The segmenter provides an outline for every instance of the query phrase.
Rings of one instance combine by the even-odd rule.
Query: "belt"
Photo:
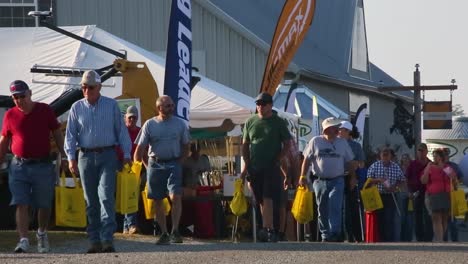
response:
[[[91,152],[100,153],[106,150],[113,149],[116,147],[114,146],[105,146],[103,147],[89,148],[85,148],[81,147],[80,150],[80,151],[84,153]]]
[[[50,157],[36,158],[23,158],[15,155],[14,158],[18,161],[25,164],[29,164],[44,163],[50,163],[52,161]]]
[[[313,180],[328,181],[334,180],[341,177],[343,176],[339,176],[331,178],[327,178],[315,176],[312,177]]]
[[[161,159],[157,157],[151,156],[150,159],[152,159],[154,162],[159,163],[167,163],[176,161],[180,158],[163,159]]]

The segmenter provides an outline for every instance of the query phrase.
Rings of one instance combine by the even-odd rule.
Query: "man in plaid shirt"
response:
[[[382,241],[387,242],[391,242],[396,240],[395,237],[400,237],[395,234],[395,230],[400,230],[396,225],[401,223],[395,221],[395,220],[399,214],[397,206],[397,201],[394,193],[399,191],[399,185],[407,180],[406,179],[398,164],[392,161],[393,151],[391,148],[385,147],[380,151],[380,159],[371,165],[368,170],[367,178],[372,178],[371,184],[377,184],[383,203],[383,209],[377,210],[378,221],[380,234]]]

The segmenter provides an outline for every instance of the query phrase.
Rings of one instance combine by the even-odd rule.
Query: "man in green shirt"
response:
[[[280,168],[280,160],[285,156],[289,149],[291,136],[288,130],[286,122],[275,113],[272,108],[273,104],[272,97],[267,93],[260,93],[255,100],[257,112],[246,121],[243,132],[242,154],[244,161],[244,166],[241,175],[243,181],[247,174],[250,185],[254,193],[255,199],[259,202],[262,215],[263,228],[259,234],[259,239],[264,242],[276,242],[276,235],[273,224],[273,205],[279,208],[281,200],[281,194],[287,186],[287,179],[283,177]]]

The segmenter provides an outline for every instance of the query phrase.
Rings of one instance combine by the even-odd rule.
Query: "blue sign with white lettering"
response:
[[[175,110],[174,115],[184,120],[188,126],[189,118],[191,91],[190,82],[191,84],[192,56],[191,8],[191,0],[172,0],[171,13],[169,25],[165,73],[164,94],[169,96],[173,99],[175,106]]]

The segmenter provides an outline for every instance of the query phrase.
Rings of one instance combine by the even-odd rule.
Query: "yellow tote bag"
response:
[[[141,172],[142,168],[142,162],[133,162],[131,167],[131,171],[137,176],[138,176],[138,179],[140,179]]]
[[[144,190],[144,191],[141,192],[143,203],[145,213],[145,217],[148,221],[155,218],[155,209],[154,200],[147,197],[147,185]],[[163,203],[165,210],[165,215],[168,216],[171,209],[171,206],[169,201],[167,197],[163,199]]]
[[[452,216],[464,216],[468,209],[467,203],[465,198],[465,194],[463,190],[459,188],[457,190],[451,191],[450,196],[451,194],[451,208]]]
[[[308,188],[303,186],[299,186],[296,192],[295,199],[294,199],[291,211],[294,217],[298,223],[304,224],[309,222],[313,219],[314,215],[313,208],[313,194]]]
[[[371,212],[379,209],[383,208],[383,205],[381,197],[378,190],[377,186],[375,185],[371,187],[367,187],[370,182],[370,179],[367,179],[360,193],[365,211]]]
[[[248,209],[248,203],[243,191],[243,186],[242,181],[241,179],[237,179],[234,183],[234,195],[232,200],[230,204],[230,208],[233,214],[237,216],[240,216],[246,213]]]
[[[62,173],[58,184],[55,188],[55,221],[57,226],[70,227],[75,227],[80,228],[85,227],[87,223],[86,218],[86,207],[83,190],[75,175],[72,174],[75,185],[75,187],[66,187],[65,179],[65,175],[66,174]]]
[[[122,170],[117,173],[116,194],[116,211],[122,214],[126,214],[133,213],[138,211],[138,204],[139,184],[140,176],[135,175],[127,163]]]

